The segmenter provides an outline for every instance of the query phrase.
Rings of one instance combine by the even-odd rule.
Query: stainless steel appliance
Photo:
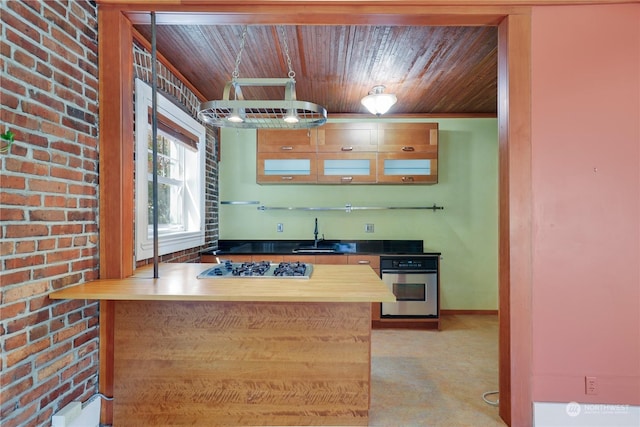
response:
[[[297,262],[290,262],[272,263],[268,261],[247,262],[241,263],[234,263],[230,261],[224,261],[204,271],[197,276],[199,279],[208,278],[260,277],[261,278],[294,278],[309,279],[313,270],[313,264]]]
[[[438,291],[438,277],[439,257],[434,255],[400,255],[398,256],[381,256],[380,260],[381,276],[382,280],[396,296],[397,302],[393,303],[381,303],[381,317],[387,318],[392,317],[415,318],[437,318],[439,314]]]

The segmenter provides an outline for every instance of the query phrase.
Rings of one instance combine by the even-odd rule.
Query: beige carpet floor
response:
[[[384,329],[372,331],[372,357],[370,426],[391,427],[456,427],[460,426],[483,427],[506,426],[498,415],[498,408],[483,401],[483,393],[498,390],[498,318],[493,315],[447,315],[442,318],[440,331]],[[495,402],[499,397],[496,393],[486,398]]]

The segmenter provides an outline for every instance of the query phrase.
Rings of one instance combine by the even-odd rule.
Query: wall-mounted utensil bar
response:
[[[278,207],[260,206],[256,208],[261,211],[270,210],[289,210],[312,211],[344,211],[348,213],[357,210],[431,210],[435,211],[444,209],[444,207],[435,205],[429,206],[425,206],[405,207],[401,206],[391,207],[374,207],[372,206],[368,207],[352,206],[351,204],[347,204],[343,207]]]

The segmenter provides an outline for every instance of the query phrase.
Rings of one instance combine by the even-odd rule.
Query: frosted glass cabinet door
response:
[[[387,183],[410,184],[414,183],[423,184],[433,184],[437,183],[437,158],[416,158],[420,155],[412,154],[388,153],[378,153],[378,183]]]
[[[293,154],[259,153],[257,160],[257,182],[259,183],[308,183],[317,181],[317,162],[315,156],[303,153],[297,154]]]
[[[318,177],[318,182],[323,183],[339,183],[343,184],[356,183],[375,183],[376,179],[376,153],[348,153],[326,154],[322,153],[318,155],[318,164],[319,168]]]

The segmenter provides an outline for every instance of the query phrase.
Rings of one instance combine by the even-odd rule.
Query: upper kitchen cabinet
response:
[[[438,182],[438,123],[380,123],[378,130],[377,158],[378,162],[377,168],[378,172],[377,182],[388,184],[434,184]]]
[[[257,133],[257,180],[258,184],[293,183],[345,184],[436,184],[438,179],[438,123],[354,122],[328,123],[318,128],[290,130],[259,129]]]
[[[366,122],[351,122],[347,123],[328,123],[318,129],[317,145],[318,149],[318,183],[348,184],[353,183],[375,183],[377,178],[376,170],[377,128],[376,123]]]
[[[327,123],[318,129],[318,139],[317,137],[318,152],[329,152],[333,153],[340,152],[357,152],[361,151],[370,152],[375,152],[377,149],[377,124],[369,122],[352,122],[348,123]]]
[[[257,183],[262,184],[313,183],[317,182],[317,166],[316,151],[317,129],[259,129],[257,133]]]
[[[316,153],[316,144],[318,132],[317,128],[311,129],[260,129],[257,133],[257,145],[259,153],[267,152],[272,153],[289,153],[293,152]]]

